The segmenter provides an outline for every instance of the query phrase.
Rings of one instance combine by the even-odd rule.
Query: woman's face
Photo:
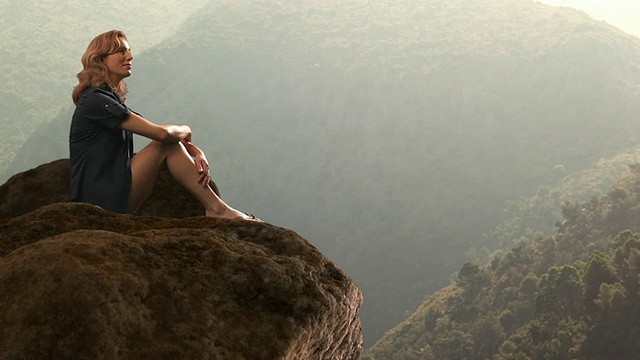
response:
[[[104,63],[108,70],[109,74],[109,78],[113,85],[117,85],[123,79],[131,75],[132,66],[131,62],[133,58],[130,47],[127,41],[122,39],[121,42],[121,47],[117,51],[106,56],[104,60]]]

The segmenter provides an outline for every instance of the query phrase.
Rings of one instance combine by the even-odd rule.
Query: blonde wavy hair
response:
[[[77,104],[82,93],[86,89],[91,86],[96,87],[100,87],[106,84],[112,87],[123,103],[127,93],[126,83],[122,81],[118,84],[110,84],[108,78],[108,70],[104,62],[105,58],[109,55],[117,52],[122,46],[122,41],[127,40],[126,36],[122,31],[116,30],[111,30],[95,37],[89,44],[81,60],[84,69],[76,75],[80,83],[73,89],[72,96],[73,102]]]

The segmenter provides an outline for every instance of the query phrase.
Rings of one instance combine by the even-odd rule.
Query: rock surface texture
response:
[[[17,174],[10,178],[4,185],[0,186],[0,219],[18,216],[34,210],[44,205],[68,201],[69,197],[69,159],[61,159],[41,165],[36,168]],[[197,200],[175,181],[165,165],[158,176],[155,187],[148,199],[138,211],[136,215],[145,215],[171,217],[185,217],[203,215],[204,210]],[[220,194],[216,185],[212,180],[210,184],[216,193]]]
[[[359,317],[362,294],[353,281],[315,248],[292,231],[270,225],[239,220],[211,219],[202,217],[170,218],[112,214],[92,205],[63,202],[45,206],[26,214],[0,220],[0,359],[320,359],[359,359],[362,351],[362,336]]]

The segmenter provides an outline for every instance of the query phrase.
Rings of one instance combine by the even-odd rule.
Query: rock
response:
[[[17,174],[10,178],[4,185],[0,186],[0,219],[18,216],[32,211],[42,206],[59,202],[66,202],[69,198],[69,159],[62,159],[41,165],[36,168]],[[166,166],[163,166],[152,193],[139,210],[136,215],[143,215],[173,217],[185,217],[203,215],[205,211],[195,198],[173,179]],[[216,193],[220,195],[216,185],[212,180],[210,184]]]
[[[0,219],[9,218],[27,213],[45,205],[69,200],[69,163],[67,159],[61,159],[12,176],[7,182],[0,187]]]
[[[200,216],[180,219],[112,214],[92,205],[77,203],[56,203],[18,217],[0,221],[0,358],[5,359],[285,359],[358,359],[362,351],[362,336],[359,317],[362,294],[352,280],[308,242],[289,230],[265,224],[236,220],[213,219]]]

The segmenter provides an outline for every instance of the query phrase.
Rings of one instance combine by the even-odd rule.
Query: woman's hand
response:
[[[205,187],[209,184],[211,178],[210,173],[210,166],[203,151],[186,139],[181,141],[185,147],[187,151],[194,159],[194,163],[197,171],[200,175],[198,179],[198,183]]]
[[[208,162],[203,152],[199,150],[194,157],[196,169],[200,175],[198,179],[198,183],[205,187],[209,184],[211,178],[210,173],[210,167]]]

